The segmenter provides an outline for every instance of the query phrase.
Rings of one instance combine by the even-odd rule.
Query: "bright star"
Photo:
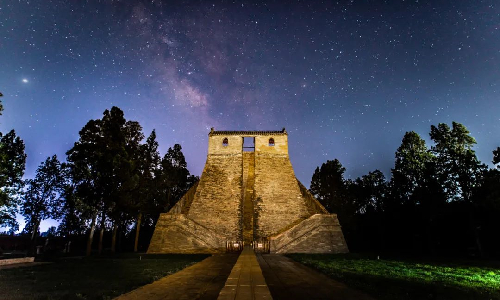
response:
[[[24,78],[22,80],[23,83],[28,83],[28,79]]]

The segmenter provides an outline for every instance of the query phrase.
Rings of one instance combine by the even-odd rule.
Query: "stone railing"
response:
[[[300,190],[301,193],[308,209],[311,214],[311,215],[316,214],[328,214],[328,212],[323,206],[308,190],[299,180],[297,180]]]
[[[187,214],[187,213],[194,198],[198,184],[200,182],[196,182],[184,195],[169,211],[168,213],[171,214]]]

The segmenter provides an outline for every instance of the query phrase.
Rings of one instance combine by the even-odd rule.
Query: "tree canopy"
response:
[[[0,226],[7,226],[12,233],[18,230],[18,225],[15,216],[19,202],[19,196],[23,183],[22,178],[24,174],[26,160],[25,147],[24,142],[16,134],[13,129],[6,134],[0,133]],[[2,104],[0,100],[0,115],[2,115],[3,109]],[[0,97],[4,96],[0,92]]]
[[[373,171],[354,180],[345,180],[343,176],[345,169],[338,160],[329,160],[316,169],[312,177],[310,190],[330,212],[337,213],[350,249],[356,251],[399,252],[434,254],[440,251],[445,251],[464,254],[472,251],[477,255],[496,252],[500,247],[500,243],[494,238],[496,232],[500,231],[500,223],[496,217],[500,212],[500,168],[489,169],[478,160],[473,148],[476,142],[464,125],[453,121],[451,127],[443,123],[431,126],[430,137],[433,143],[430,149],[416,132],[406,132],[399,147],[396,152],[390,180],[386,181],[383,173],[378,170]],[[497,165],[500,161],[500,146],[493,151],[493,163]]]

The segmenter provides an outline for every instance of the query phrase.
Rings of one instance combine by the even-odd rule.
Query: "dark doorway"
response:
[[[243,151],[248,152],[254,152],[255,150],[255,138],[253,137],[243,137]]]

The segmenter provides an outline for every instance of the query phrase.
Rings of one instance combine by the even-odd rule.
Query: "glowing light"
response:
[[[24,78],[22,80],[23,83],[28,83],[29,82],[28,79]]]

